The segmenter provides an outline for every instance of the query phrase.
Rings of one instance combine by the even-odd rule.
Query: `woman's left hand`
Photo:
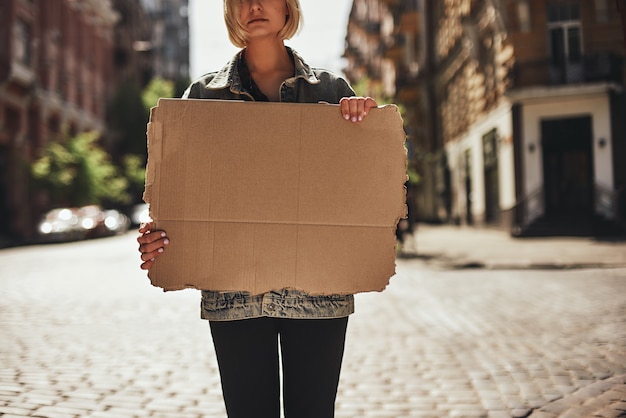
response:
[[[345,97],[341,99],[339,103],[342,115],[344,119],[353,122],[359,122],[363,120],[365,116],[369,113],[370,109],[378,106],[375,100],[370,97]]]

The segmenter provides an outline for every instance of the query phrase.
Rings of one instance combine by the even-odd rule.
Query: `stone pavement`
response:
[[[337,403],[337,418],[404,418],[615,417],[626,416],[626,275],[624,243],[580,239],[516,240],[499,231],[421,225],[413,240],[419,251],[398,259],[397,272],[384,292],[356,295],[356,311],[349,323],[346,350]],[[180,418],[225,417],[214,354],[207,324],[199,319],[199,294],[192,290],[165,293],[151,286],[139,268],[134,234],[87,242],[0,250],[0,417],[5,418],[124,418],[137,417]]]
[[[398,261],[397,274],[383,294],[357,294],[356,312],[351,319],[338,406],[338,417],[502,418],[519,417],[547,418],[618,417],[624,414],[625,386],[618,380],[626,376],[626,269],[520,270],[486,270],[482,269],[430,270],[420,259],[406,259]]]
[[[400,258],[418,258],[433,266],[444,269],[485,269],[514,270],[518,269],[533,270],[613,268],[626,267],[626,237],[557,237],[517,238],[502,230],[464,226],[419,224],[413,235],[407,236],[404,245],[398,249]],[[536,409],[529,417],[534,418],[615,417],[626,417],[626,373],[618,376],[598,381]],[[626,291],[626,272],[619,272],[620,277],[624,282],[623,290]],[[621,358],[621,364],[626,365],[626,360]]]
[[[529,269],[555,269],[609,267],[626,267],[626,236],[621,238],[561,237],[517,238],[512,237],[505,231],[494,229],[447,225],[437,225],[419,224],[414,235],[407,238],[403,255],[409,257],[417,255],[421,259],[434,262],[446,268]]]

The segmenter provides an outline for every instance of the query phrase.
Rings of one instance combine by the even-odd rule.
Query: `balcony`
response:
[[[363,28],[368,35],[380,35],[381,23],[377,21],[368,21],[363,24]]]
[[[400,33],[396,33],[388,38],[385,43],[381,45],[381,49],[380,53],[382,56],[395,62],[400,62],[404,59],[406,39],[405,35]]]
[[[32,68],[14,60],[11,64],[10,72],[9,76],[9,80],[25,87],[27,87],[33,84],[35,80],[35,74]]]
[[[560,85],[602,82],[624,83],[624,68],[623,57],[607,52],[584,54],[578,63],[564,63],[556,66],[553,61],[548,58],[533,61],[517,62],[512,69],[512,80],[515,88],[543,85]]]

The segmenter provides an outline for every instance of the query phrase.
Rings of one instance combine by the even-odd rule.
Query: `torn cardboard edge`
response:
[[[373,108],[362,123],[349,123],[342,118],[338,105],[162,99],[152,111],[148,128],[148,159],[144,200],[150,204],[150,212],[156,228],[166,230],[171,243],[148,272],[152,284],[167,290],[190,288],[221,291],[245,291],[255,294],[286,288],[298,289],[311,294],[348,294],[383,290],[395,272],[396,224],[405,214],[406,151],[402,119],[396,105]]]

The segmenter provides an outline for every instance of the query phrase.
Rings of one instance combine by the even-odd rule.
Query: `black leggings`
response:
[[[283,397],[285,418],[334,418],[334,408],[343,354],[348,318],[328,319],[289,319],[264,317],[237,321],[210,321],[211,331],[216,351],[226,409],[229,418],[280,418],[279,335],[283,372]]]

